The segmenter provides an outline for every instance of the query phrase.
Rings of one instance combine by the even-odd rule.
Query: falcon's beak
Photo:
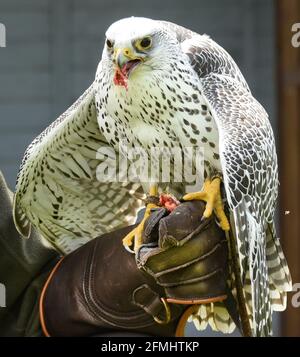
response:
[[[114,57],[113,57],[115,64],[117,64],[118,68],[126,78],[128,78],[133,69],[139,64],[143,61],[143,58],[135,55],[130,48],[125,48],[121,49],[115,49],[114,53]]]

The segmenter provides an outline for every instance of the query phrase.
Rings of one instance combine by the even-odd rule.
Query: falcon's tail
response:
[[[292,290],[292,282],[287,263],[283,254],[279,239],[276,235],[275,230],[274,223],[270,224],[265,232],[262,226],[244,206],[245,214],[238,212],[238,216],[236,228],[238,234],[242,242],[248,241],[246,249],[240,245],[240,250],[244,258],[243,263],[247,262],[248,269],[244,267],[244,277],[243,281],[244,287],[244,292],[252,329],[255,336],[269,336],[272,332],[272,311],[283,311],[286,307],[286,299],[287,291]],[[266,242],[266,244],[261,244],[261,242]]]
[[[269,225],[266,236],[266,251],[268,271],[269,277],[270,295],[272,307],[272,310],[277,311],[282,311],[286,309],[287,292],[292,290],[292,281],[288,266],[281,247],[279,238],[276,235],[275,227],[273,222]]]
[[[189,321],[194,323],[196,329],[202,331],[206,329],[208,325],[210,326],[213,331],[219,331],[225,334],[229,334],[233,332],[236,326],[223,302],[216,302],[218,303],[203,304],[199,306],[198,312],[192,315],[189,319]]]
[[[266,251],[266,245],[262,242],[266,242],[266,233],[260,220],[255,217],[254,210],[245,202],[243,202],[233,210],[234,224],[234,233],[236,237],[239,255],[242,281],[246,305],[248,312],[250,325],[254,336],[268,336],[272,335],[272,312]]]

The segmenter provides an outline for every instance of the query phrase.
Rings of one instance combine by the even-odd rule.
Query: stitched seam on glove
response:
[[[158,278],[165,275],[166,274],[174,272],[178,270],[180,270],[186,267],[188,267],[196,263],[204,260],[211,256],[214,253],[223,245],[226,240],[222,240],[224,241],[219,242],[206,253],[182,265],[167,269],[161,272],[155,273],[153,271],[153,276],[156,278]]]
[[[193,278],[191,279],[178,282],[170,283],[171,282],[167,283],[161,282],[158,278],[158,284],[164,287],[165,288],[169,287],[173,287],[191,284],[197,282],[202,282],[213,277],[214,276],[219,273],[223,273],[224,272],[222,268],[218,268],[211,272],[200,277]]]
[[[177,271],[201,261],[207,258],[215,252],[218,248],[222,247],[222,245],[226,243],[227,245],[227,240],[223,240],[219,242],[207,252],[204,254],[184,264],[164,270],[163,272],[159,272],[157,273],[147,266],[144,266],[146,265],[149,258],[157,256],[160,252],[156,252],[152,254],[149,254],[143,261],[139,261],[141,269],[142,269],[152,276],[157,279],[158,278],[166,274]],[[166,250],[161,250],[161,252],[162,252]]]
[[[95,296],[95,278],[93,262],[94,262],[96,249],[94,249],[90,254],[87,260],[83,283],[83,291],[86,302],[86,307],[89,312],[92,316],[98,320],[103,321],[109,325],[121,328],[134,328],[129,324],[132,323],[135,329],[137,328],[141,328],[153,325],[153,320],[147,316],[142,312],[137,311],[131,312],[127,314],[125,312],[121,317],[119,312],[113,310],[107,306],[103,307],[98,301],[99,297]],[[101,241],[97,241],[97,246]]]

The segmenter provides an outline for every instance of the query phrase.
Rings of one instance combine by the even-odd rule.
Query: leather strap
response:
[[[47,329],[45,321],[43,305],[44,297],[48,286],[53,276],[62,262],[64,258],[61,258],[57,263],[52,270],[45,283],[40,296],[39,305],[39,312],[41,327],[43,332],[46,337],[50,337],[50,335]]]
[[[168,303],[164,300],[146,284],[144,284],[134,290],[132,298],[134,304],[140,307],[147,313],[152,316],[155,321],[158,322],[168,323],[171,318],[169,309],[166,304]]]
[[[177,325],[176,331],[175,333],[175,337],[184,337],[185,335],[185,328],[189,317],[194,314],[199,310],[199,305],[192,305],[188,307],[187,308],[182,315]]]

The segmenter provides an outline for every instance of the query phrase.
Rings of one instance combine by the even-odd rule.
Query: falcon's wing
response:
[[[94,100],[94,88],[92,84],[89,89],[63,114],[38,136],[28,148],[25,154],[18,177],[14,202],[14,218],[17,229],[23,236],[28,237],[30,233],[30,224],[34,225],[51,244],[64,253],[68,253],[89,240],[101,234],[132,223],[141,204],[142,190],[138,183],[101,182],[101,177],[96,177],[97,169],[101,163],[105,165],[108,157],[96,155],[98,150],[109,146],[99,129],[97,121],[97,111]],[[105,152],[110,155],[109,148]]]
[[[219,135],[220,156],[227,199],[234,219],[234,228],[237,240],[242,277],[245,285],[245,293],[252,316],[254,335],[271,335],[271,321],[272,311],[271,304],[272,294],[269,289],[276,289],[281,298],[291,287],[291,280],[285,259],[280,248],[280,255],[277,247],[281,245],[274,234],[267,246],[268,225],[273,225],[273,220],[278,188],[277,165],[277,159],[274,138],[267,114],[263,108],[253,97],[246,82],[236,64],[227,52],[206,36],[195,35],[182,43],[183,50],[189,58],[192,66],[199,78],[202,92],[217,124]],[[247,283],[251,285],[247,290]]]

